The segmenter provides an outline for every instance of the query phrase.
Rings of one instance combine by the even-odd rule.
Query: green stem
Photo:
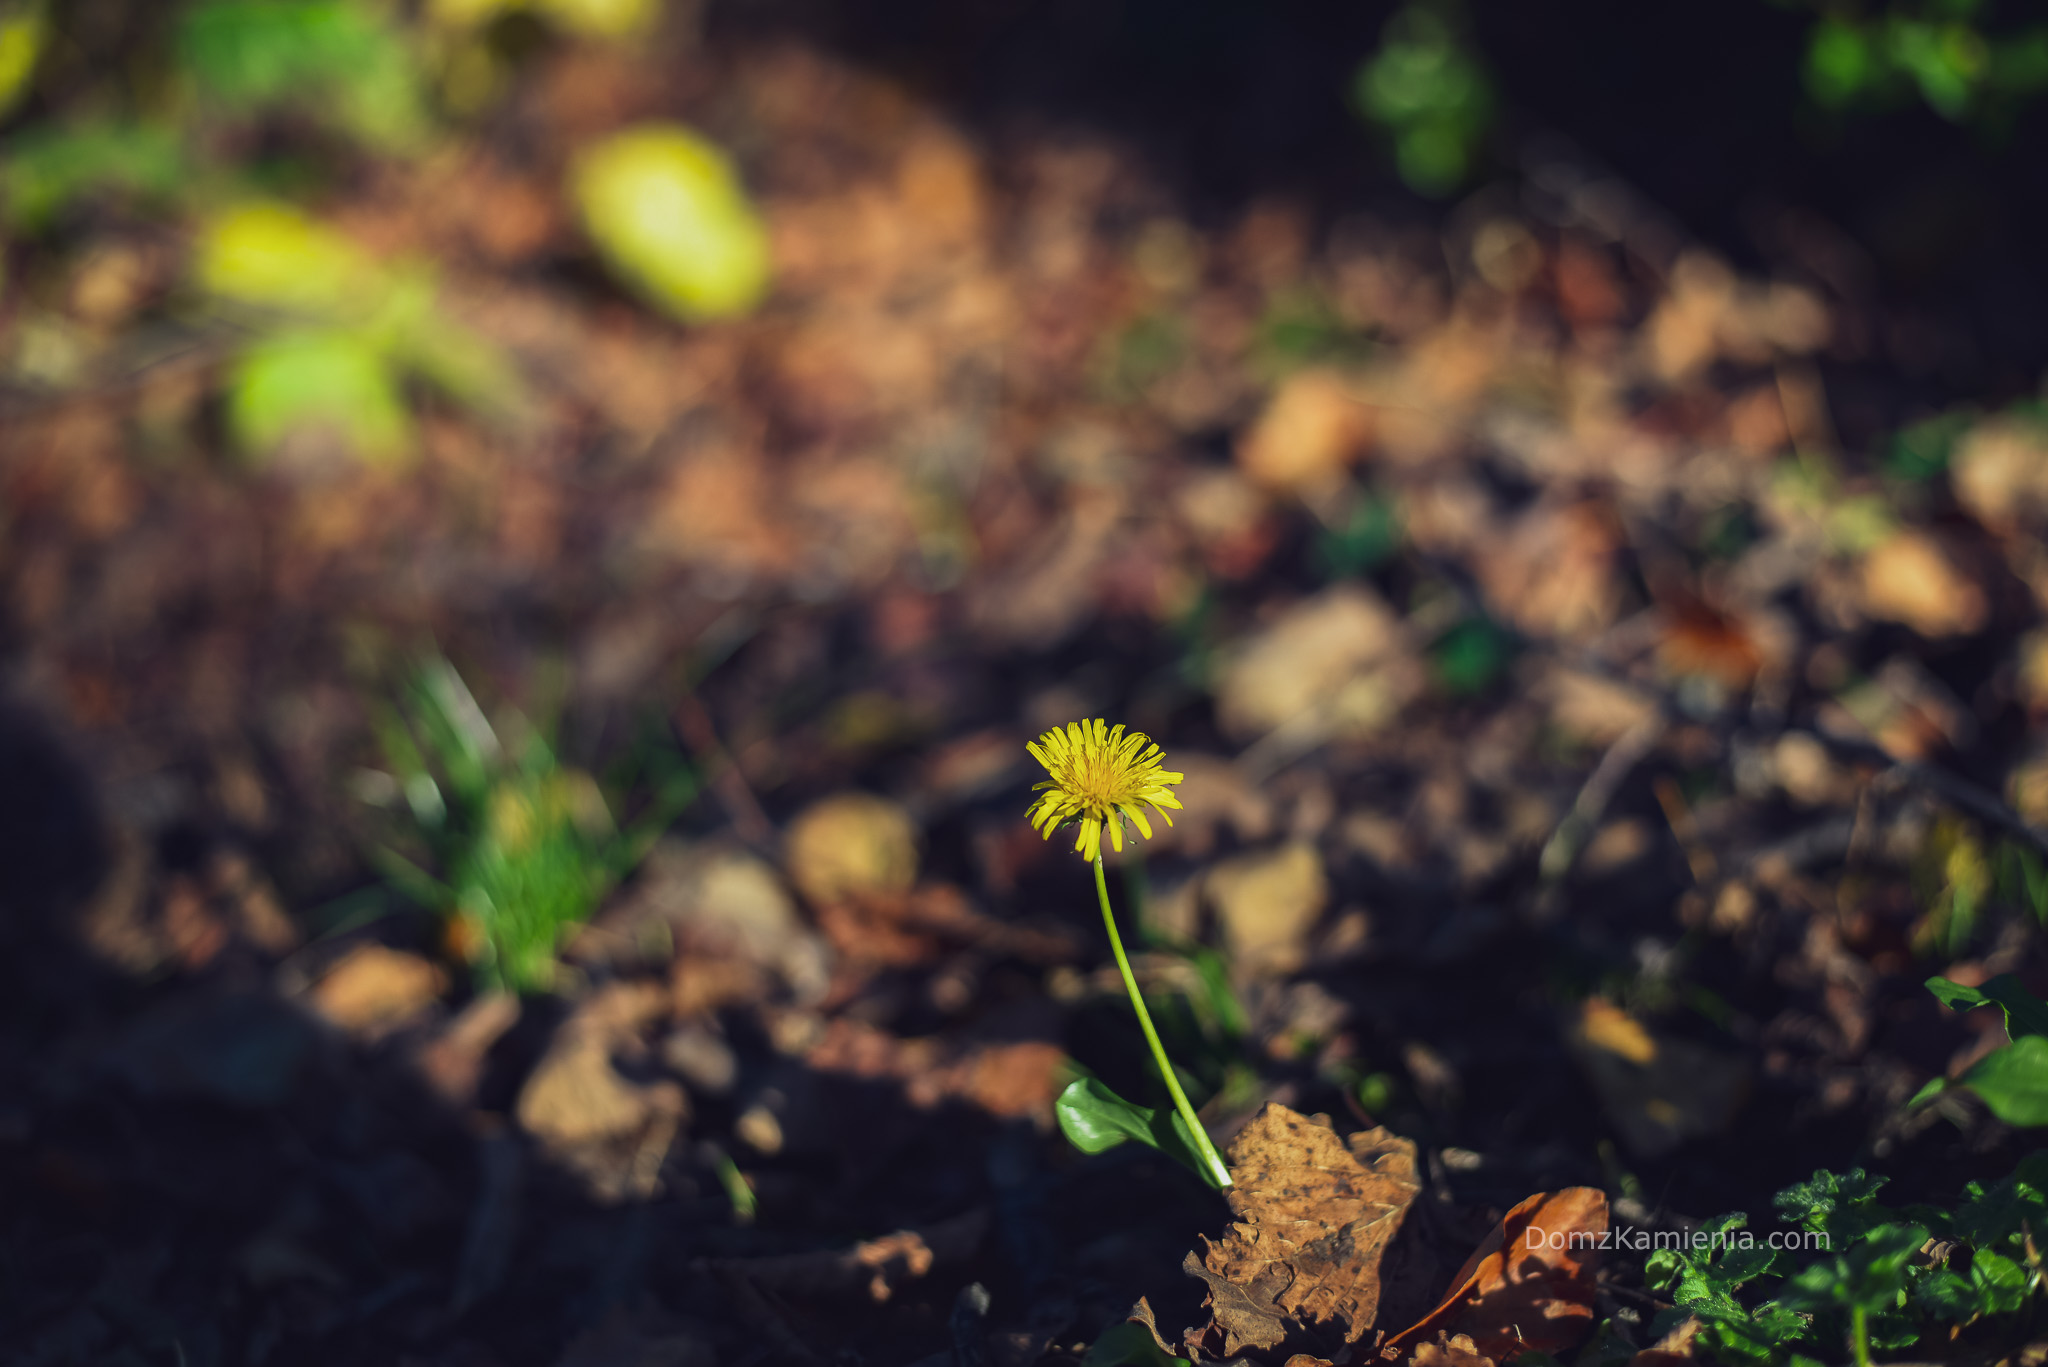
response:
[[[1851,1320],[1852,1346],[1857,1367],[1872,1367],[1872,1362],[1868,1330],[1868,1313],[1865,1307],[1859,1305],[1851,1308]]]
[[[1112,912],[1103,864],[1099,856],[1093,863],[1095,883],[1108,937],[1121,975],[1159,1071],[1203,1161],[1219,1188],[1230,1188],[1233,1184],[1228,1169],[1213,1145],[1180,1084],[1149,1014],[1123,946]]]

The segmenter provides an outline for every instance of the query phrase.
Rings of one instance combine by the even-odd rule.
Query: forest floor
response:
[[[1146,1297],[1168,1342],[1203,1313],[1183,1260],[1230,1223],[1222,1200],[1149,1148],[1077,1154],[1052,1119],[1076,1062],[1132,1096],[1158,1096],[1078,858],[1025,825],[1040,730],[1099,715],[1159,740],[1187,811],[1110,868],[1140,972],[1221,1141],[1270,1103],[1409,1140],[1439,1279],[1525,1197],[1597,1187],[1620,1223],[1673,1230],[1730,1210],[1767,1223],[1772,1192],[1821,1168],[1883,1171],[1901,1199],[1952,1199],[1966,1180],[2004,1176],[2026,1144],[1966,1098],[1904,1104],[2002,1040],[1996,1023],[1938,1006],[1923,979],[2048,978],[2022,868],[2047,816],[2047,441],[2027,411],[1892,412],[1878,315],[1822,279],[1746,279],[1610,181],[1568,173],[1471,198],[1440,228],[1312,216],[1279,198],[1198,225],[1114,143],[1043,129],[970,137],[893,84],[791,42],[696,61],[581,47],[551,54],[498,113],[419,160],[367,169],[326,214],[374,253],[434,260],[448,314],[506,351],[530,400],[498,426],[428,403],[413,463],[370,467],[304,442],[259,469],[225,455],[209,334],[136,371],[122,352],[185,268],[175,234],[124,220],[65,253],[54,318],[83,359],[67,387],[12,395],[0,447],[0,587],[12,697],[0,779],[10,861],[0,1071],[0,1270],[11,1361],[42,1364],[996,1364],[1072,1360]],[[406,822],[377,726],[424,658],[446,658],[494,719],[523,711],[578,773],[674,754],[702,788],[565,949],[553,992],[481,992],[442,921],[384,893],[374,856]],[[775,292],[751,319],[684,329],[640,308],[588,262],[558,188],[570,147],[653,116],[686,118],[735,151],[774,236]],[[1602,1264],[1596,1309],[1639,1347],[1655,1301],[1628,1256]],[[652,800],[631,773],[604,789],[621,822]]]

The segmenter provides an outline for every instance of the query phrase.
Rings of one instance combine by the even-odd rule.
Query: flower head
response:
[[[1107,824],[1114,849],[1121,852],[1126,817],[1149,839],[1153,833],[1143,809],[1147,805],[1171,826],[1165,808],[1183,806],[1169,789],[1182,780],[1184,774],[1161,769],[1162,750],[1143,733],[1126,734],[1122,724],[1110,728],[1101,718],[1047,731],[1026,747],[1052,776],[1033,788],[1041,794],[1027,815],[1048,839],[1054,828],[1071,820],[1080,823],[1076,850],[1091,862],[1099,860],[1103,827]]]

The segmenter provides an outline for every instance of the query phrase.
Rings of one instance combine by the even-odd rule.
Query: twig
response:
[[[1898,760],[1874,744],[1833,736],[1817,729],[1806,733],[1843,758],[1885,766],[1870,782],[1872,786],[1914,786],[2022,839],[2038,853],[2048,856],[2048,835],[1989,792],[1954,773],[1920,762]]]
[[[516,1137],[497,1131],[479,1139],[480,1184],[463,1248],[453,1294],[447,1313],[451,1320],[462,1315],[497,1288],[507,1270],[514,1248],[523,1188],[524,1157]]]
[[[2014,835],[2040,854],[2048,857],[2048,833],[2033,825],[1991,793],[1962,777],[1925,763],[1900,760],[1873,743],[1841,737],[1812,727],[1787,728],[1786,732],[1806,734],[1843,760],[1878,766],[1881,771],[1868,782],[1879,786],[1914,786]],[[1666,721],[1693,720],[1666,691],[1627,677],[1603,659],[1581,652],[1554,652],[1552,657],[1564,666],[1585,672],[1625,688],[1642,701],[1655,706]],[[1731,718],[1715,728],[1726,738],[1738,730]],[[1544,858],[1547,867],[1551,850],[1546,846]]]
[[[1572,806],[1543,847],[1538,864],[1542,886],[1535,911],[1538,921],[1551,919],[1557,908],[1557,888],[1575,863],[1586,842],[1624,780],[1662,738],[1669,723],[1661,711],[1640,721],[1614,741],[1584,782]]]
[[[766,846],[772,839],[773,829],[738,765],[720,741],[708,710],[694,692],[685,690],[675,706],[674,722],[729,814],[741,839],[754,846]]]
[[[729,1304],[762,1338],[780,1360],[802,1367],[829,1367],[828,1362],[791,1327],[789,1314],[777,1305],[745,1274],[732,1269],[714,1267],[712,1271],[721,1287],[725,1290]]]

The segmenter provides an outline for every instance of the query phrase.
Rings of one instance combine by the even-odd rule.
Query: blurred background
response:
[[[1051,1098],[1082,1069],[1156,1102],[1077,859],[1024,826],[1035,732],[1090,715],[1149,731],[1186,776],[1181,824],[1112,870],[1164,1030],[1219,1135],[1270,1099],[1413,1136],[1461,1211],[1576,1182],[1606,1187],[1641,1223],[1766,1207],[1775,1186],[1853,1158],[1928,1188],[2010,1168],[2016,1135],[1962,1100],[1908,1112],[1906,1098],[1989,1043],[1917,984],[2043,970],[2048,602],[2047,20],[1992,0],[1736,0],[1726,6],[800,0],[0,0],[0,1312],[14,1360],[36,1363],[912,1363],[964,1341],[955,1293],[980,1281],[997,1367],[1077,1356],[1141,1294],[1182,1313],[1181,1257],[1223,1207],[1154,1154],[1073,1155],[1051,1124]]]

